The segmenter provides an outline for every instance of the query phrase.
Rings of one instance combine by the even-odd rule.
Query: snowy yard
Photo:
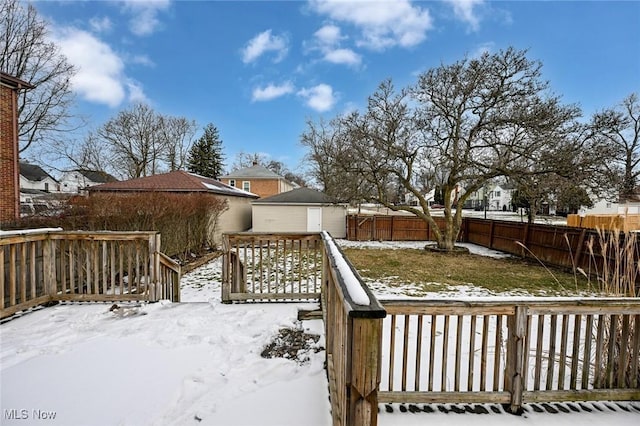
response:
[[[67,304],[38,310],[0,325],[1,365],[0,387],[1,425],[52,424],[69,426],[78,425],[331,425],[331,418],[323,352],[313,350],[324,345],[323,337],[293,359],[261,357],[261,353],[282,328],[303,329],[306,333],[322,335],[322,322],[318,320],[299,322],[296,317],[299,308],[317,308],[316,304],[302,303],[225,305],[220,303],[220,263],[218,259],[184,276],[182,282],[182,304],[163,302],[145,305],[121,305],[120,309],[110,310],[110,304]],[[525,425],[638,425],[640,421],[640,403],[583,404],[587,409],[569,404],[551,404],[551,411],[537,412],[543,404],[529,405],[521,418],[507,414],[497,406],[486,406],[485,414],[469,414],[471,410],[485,411],[475,406],[427,405],[412,406],[380,405],[379,425],[400,426],[430,424],[465,425],[472,421],[476,425],[520,424]],[[400,293],[383,283],[374,283],[374,292],[385,297]],[[469,289],[452,289],[451,294],[480,295]],[[484,254],[492,254],[484,249],[477,249]],[[45,420],[37,416],[56,417]],[[404,246],[395,242],[392,247]]]

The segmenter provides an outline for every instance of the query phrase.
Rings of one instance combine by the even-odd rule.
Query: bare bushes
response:
[[[633,232],[627,232],[623,233],[616,229],[609,231],[597,229],[597,237],[591,237],[587,243],[587,248],[597,279],[597,287],[603,295],[619,297],[640,297],[640,270],[638,259],[640,255],[637,233]],[[600,367],[595,369],[600,374],[595,379],[596,387],[609,388],[635,388],[640,381],[640,364],[637,360],[640,355],[640,335],[640,315],[614,315],[604,317],[605,324],[603,328],[604,336],[604,349],[601,354]]]
[[[76,197],[70,200],[64,212],[57,217],[38,218],[36,223],[22,221],[22,227],[37,226],[55,226],[70,230],[83,230],[96,231],[100,230],[123,231],[156,231],[162,234],[162,251],[169,256],[184,257],[190,253],[198,253],[214,244],[213,239],[218,217],[228,207],[225,199],[209,194],[185,193],[148,192],[146,193],[96,193],[88,197]]]
[[[591,237],[587,243],[587,249],[594,268],[597,279],[597,288],[603,293],[610,296],[625,297],[640,297],[640,269],[638,265],[638,259],[640,255],[637,233],[633,232],[627,232],[623,233],[616,229],[609,231],[597,228],[597,238]],[[599,263],[598,259],[603,259]]]

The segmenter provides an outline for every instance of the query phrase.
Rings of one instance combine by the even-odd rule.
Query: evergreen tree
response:
[[[222,151],[222,142],[220,139],[218,130],[211,122],[205,126],[203,135],[194,143],[189,153],[187,162],[188,170],[199,175],[216,179],[223,173],[224,163],[224,157]]]

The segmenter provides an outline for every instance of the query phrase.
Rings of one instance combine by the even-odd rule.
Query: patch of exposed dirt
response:
[[[273,358],[278,357],[292,360],[301,365],[304,364],[310,360],[310,353],[317,353],[325,349],[319,344],[320,336],[318,335],[305,333],[302,329],[297,329],[285,328],[280,330],[278,334],[271,343],[264,348],[261,354],[262,358]]]

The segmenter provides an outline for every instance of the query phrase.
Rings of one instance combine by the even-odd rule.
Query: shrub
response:
[[[97,193],[87,197],[79,196],[71,199],[61,214],[54,217],[33,217],[20,221],[16,227],[61,227],[65,229],[96,231],[100,230],[123,231],[156,231],[162,234],[162,251],[169,256],[184,257],[192,252],[199,252],[214,245],[213,238],[219,215],[228,208],[226,200],[211,194],[187,193],[147,192],[149,193]]]

